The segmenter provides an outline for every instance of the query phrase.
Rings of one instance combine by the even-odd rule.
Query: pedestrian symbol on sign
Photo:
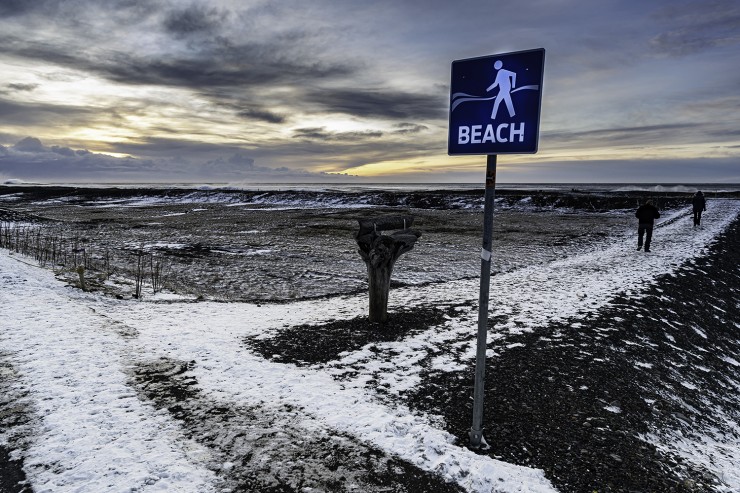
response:
[[[497,86],[499,87],[499,91],[495,101],[491,115],[491,119],[495,119],[500,104],[502,100],[505,102],[510,117],[515,117],[515,112],[511,98],[511,90],[516,87],[516,73],[503,69],[503,65],[502,61],[498,60],[494,63],[494,68],[498,71],[494,83],[489,86],[485,91],[489,92]]]

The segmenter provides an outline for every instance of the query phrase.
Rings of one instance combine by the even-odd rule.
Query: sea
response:
[[[456,191],[469,191],[483,188],[483,183],[313,183],[228,183],[224,182],[204,183],[166,183],[162,182],[140,183],[109,182],[105,183],[34,183],[15,180],[6,180],[2,185],[9,186],[43,187],[112,188],[187,189],[208,190],[281,191],[298,190],[319,192],[323,191],[356,192],[364,190],[381,191],[439,191],[443,190]],[[740,183],[697,183],[693,184],[679,183],[497,183],[496,190],[505,190],[564,192],[576,191],[589,192],[623,192],[694,193],[699,190],[712,193],[740,193]]]

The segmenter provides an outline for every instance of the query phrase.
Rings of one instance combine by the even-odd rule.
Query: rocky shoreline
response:
[[[197,203],[251,204],[259,206],[277,206],[286,205],[320,207],[379,207],[439,210],[483,209],[483,188],[445,189],[432,187],[428,190],[380,190],[368,189],[353,191],[329,187],[314,190],[300,187],[280,189],[261,189],[209,188],[107,187],[29,186],[0,185],[0,204],[4,196],[6,201],[37,202],[48,201],[52,203],[82,206],[122,203],[129,201],[151,201],[158,204]],[[599,212],[636,208],[639,203],[651,198],[661,209],[679,207],[690,203],[693,193],[680,191],[620,191],[592,190],[575,188],[565,191],[561,190],[539,189],[535,186],[523,188],[500,188],[496,190],[496,207],[506,208],[522,206],[549,209],[553,208]],[[708,200],[719,198],[740,198],[740,191],[730,191],[706,193]],[[0,211],[1,221],[4,208],[7,213],[11,209],[2,207]]]

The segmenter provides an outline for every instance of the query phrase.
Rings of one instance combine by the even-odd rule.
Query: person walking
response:
[[[692,200],[694,226],[700,226],[702,212],[706,210],[706,201],[704,196],[701,191],[697,191]]]
[[[637,251],[641,250],[643,246],[643,236],[645,237],[644,248],[645,246],[644,252],[650,252],[650,248],[654,224],[654,220],[660,217],[660,214],[658,210],[653,204],[651,200],[647,200],[644,204],[637,209],[635,215],[638,219],[638,244]]]

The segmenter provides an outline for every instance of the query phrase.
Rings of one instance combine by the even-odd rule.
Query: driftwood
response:
[[[365,261],[368,272],[369,296],[369,321],[374,322],[387,322],[387,309],[391,275],[396,261],[401,255],[411,250],[422,233],[409,228],[413,223],[413,216],[382,216],[384,217],[358,219],[360,228],[356,236],[360,256]],[[400,230],[388,235],[381,234],[381,231],[394,230]]]

